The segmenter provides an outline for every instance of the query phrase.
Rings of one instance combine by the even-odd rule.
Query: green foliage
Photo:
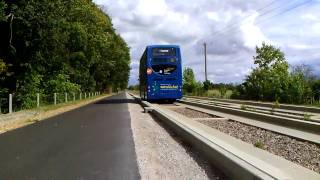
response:
[[[130,60],[129,49],[125,41],[115,31],[111,22],[111,18],[106,14],[96,5],[92,1],[82,0],[73,0],[69,1],[57,0],[53,1],[47,0],[40,1],[32,0],[27,1],[6,1],[8,5],[7,10],[14,14],[12,33],[12,44],[9,46],[9,38],[10,22],[4,22],[0,24],[0,47],[5,47],[0,52],[0,72],[1,77],[0,86],[8,89],[10,93],[14,93],[18,99],[18,104],[24,107],[30,107],[34,105],[34,99],[35,93],[56,93],[80,91],[105,91],[110,88],[117,89],[123,89],[127,87],[130,68]],[[3,17],[5,5],[0,0],[0,18]]]
[[[219,91],[221,95],[221,97],[224,97],[226,95],[227,89],[226,87],[221,87],[219,90]]]
[[[3,60],[1,58],[0,61],[0,74],[4,73],[5,71],[6,73],[7,67]]]
[[[264,143],[260,141],[256,141],[258,142],[254,143],[254,146],[261,149],[264,149],[265,147]]]
[[[278,100],[277,100],[272,104],[272,108],[277,109],[275,108],[280,108],[280,105]]]
[[[246,92],[247,97],[254,99],[269,100],[274,101],[278,99],[282,101],[286,99],[284,91],[285,92],[288,90],[290,77],[289,79],[288,63],[285,61],[284,54],[281,50],[270,45],[263,43],[261,47],[256,47],[256,51],[257,55],[254,58],[254,62],[257,66],[252,72],[246,79],[244,85]]]
[[[5,10],[7,7],[6,3],[2,0],[0,2],[0,23],[2,21],[6,21]]]
[[[274,113],[277,108],[280,108],[280,105],[277,99],[275,102],[273,102],[270,112],[271,114],[275,114]]]
[[[243,110],[247,110],[248,107],[246,105],[242,104],[241,103],[240,109]]]
[[[129,90],[134,91],[139,91],[139,87],[140,89],[139,84],[135,84],[137,85],[130,85],[128,88]]]
[[[192,93],[193,92],[197,89],[199,89],[199,87],[196,87],[200,84],[197,84],[194,74],[193,70],[190,68],[185,68],[183,74],[183,88],[184,92],[188,93]]]
[[[219,91],[215,89],[211,89],[213,90],[208,90],[205,95],[206,96],[210,97],[219,98],[221,97],[220,91]]]
[[[303,119],[307,121],[310,121],[311,119],[311,117],[312,115],[308,113],[304,113]]]
[[[205,91],[207,91],[213,88],[214,85],[213,84],[210,80],[207,80],[203,82],[203,87]]]
[[[69,78],[70,77],[64,74],[58,74],[57,76],[53,77],[54,78],[50,80],[45,84],[47,85],[46,88],[48,91],[47,93],[49,94],[58,93],[70,93],[79,92],[80,90],[80,86],[77,84],[70,82]]]
[[[297,104],[308,103],[314,103],[315,98],[320,100],[320,85],[316,84],[319,80],[314,76],[310,67],[305,65],[294,66],[289,74],[289,66],[284,57],[284,53],[278,48],[263,43],[261,47],[256,47],[256,51],[257,55],[254,58],[254,62],[257,66],[246,79],[242,85],[237,86],[232,97],[235,98],[242,98],[266,101],[272,101]],[[272,107],[271,113],[272,113],[276,107]]]
[[[18,88],[17,101],[21,106],[23,108],[31,108],[36,106],[36,94],[39,93],[40,93],[41,96],[43,93],[43,91],[41,87],[41,83],[43,76],[33,70],[30,70],[32,71],[26,73],[26,78],[24,78],[23,83],[22,81],[18,87]]]

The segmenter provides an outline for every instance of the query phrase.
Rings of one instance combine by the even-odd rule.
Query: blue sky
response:
[[[153,44],[179,44],[182,50],[183,66],[194,68],[197,80],[204,80],[204,68],[203,45],[205,41],[208,45],[208,79],[216,83],[240,83],[250,72],[253,66],[252,58],[255,54],[255,46],[260,45],[264,41],[282,49],[285,53],[286,58],[291,65],[308,64],[318,75],[320,67],[320,0],[268,0],[246,0],[227,0],[223,1],[211,0],[199,0],[195,1],[187,0],[182,1],[172,0],[119,0],[115,1],[109,0],[95,0],[112,18],[115,27],[131,48],[131,74],[129,84],[137,84],[139,59],[146,45]]]

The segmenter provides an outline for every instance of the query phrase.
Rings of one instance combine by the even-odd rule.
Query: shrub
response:
[[[240,110],[247,110],[248,107],[246,105],[242,104],[241,104],[240,108],[242,109]]]
[[[258,141],[255,143],[254,144],[255,147],[262,149],[264,149],[264,145],[265,147],[264,143],[259,140],[260,141]]]
[[[304,113],[304,115],[303,119],[307,121],[310,121],[311,119],[311,117],[312,115],[308,113]]]

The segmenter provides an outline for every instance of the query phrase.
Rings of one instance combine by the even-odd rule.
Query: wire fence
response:
[[[5,114],[19,111],[29,109],[37,108],[46,106],[51,105],[56,105],[64,103],[72,102],[80,100],[88,99],[101,95],[101,92],[79,92],[75,93],[54,93],[49,95],[38,93],[33,94],[30,96],[24,98],[28,98],[27,104],[22,104],[20,99],[22,99],[20,97],[15,94],[10,94],[9,93],[7,97],[0,97],[0,114]]]

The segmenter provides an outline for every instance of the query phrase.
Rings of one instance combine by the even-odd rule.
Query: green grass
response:
[[[259,141],[258,140],[255,144],[254,142],[254,146],[261,149],[264,149],[265,146],[263,142]]]
[[[211,89],[213,90],[209,90],[206,92],[200,93],[202,94],[196,93],[192,93],[192,95],[204,96],[206,97],[219,98],[230,99],[231,96],[233,92],[231,91],[233,90],[227,90],[225,94],[224,95],[223,97],[221,93],[218,89]]]
[[[246,105],[242,104],[241,103],[240,109],[243,110],[247,110],[248,107]]]
[[[49,111],[57,109],[68,105],[72,105],[76,104],[90,100],[92,100],[106,95],[108,94],[102,94],[100,95],[84,99],[79,100],[79,99],[74,101],[72,100],[68,101],[67,103],[63,102],[65,103],[60,103],[55,105],[53,104],[49,104],[41,106],[41,103],[39,108],[36,107],[31,109],[31,110],[42,111],[46,112]]]
[[[309,121],[311,120],[311,116],[313,115],[306,113],[304,113],[303,118],[304,120]]]

